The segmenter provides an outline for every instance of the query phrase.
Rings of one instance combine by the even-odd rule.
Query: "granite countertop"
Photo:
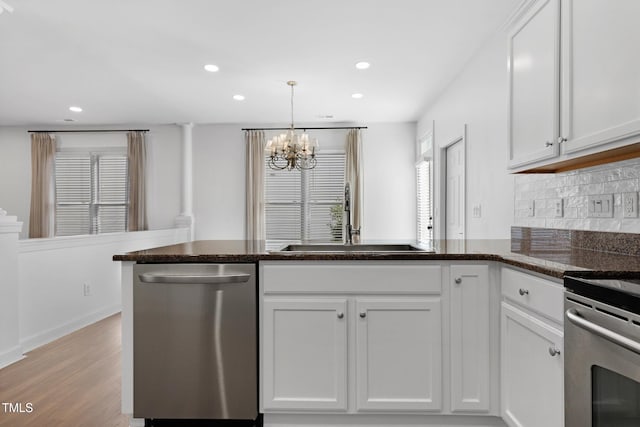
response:
[[[561,279],[566,273],[587,277],[593,275],[601,276],[610,274],[621,278],[626,275],[638,277],[640,273],[640,256],[631,255],[580,248],[557,244],[532,245],[530,240],[514,239],[496,240],[437,240],[433,242],[433,252],[422,252],[418,251],[387,253],[361,252],[337,252],[323,253],[266,251],[265,241],[231,240],[203,240],[133,252],[113,256],[114,261],[134,261],[140,263],[230,262],[250,262],[278,260],[323,260],[327,261],[352,260],[445,260],[496,261]],[[396,241],[388,243],[400,243]]]

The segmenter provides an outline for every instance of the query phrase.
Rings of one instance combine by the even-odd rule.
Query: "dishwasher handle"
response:
[[[159,273],[143,273],[138,275],[140,282],[145,283],[163,283],[186,284],[221,284],[244,283],[248,282],[252,274],[241,273],[235,274],[181,274]]]

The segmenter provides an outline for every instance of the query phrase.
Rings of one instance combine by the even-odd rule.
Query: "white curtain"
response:
[[[246,219],[247,223],[246,227],[247,231],[246,236],[247,240],[265,240],[266,236],[265,225],[264,194],[264,152],[266,139],[263,131],[250,130],[245,132],[246,152]]]
[[[32,171],[31,197],[29,225],[29,238],[40,238],[53,237],[54,231],[55,198],[54,181],[54,167],[56,147],[55,136],[45,133],[31,133],[31,149]]]
[[[145,178],[146,172],[146,146],[144,133],[139,131],[127,132],[128,177],[129,182],[128,189],[129,202],[128,213],[128,231],[139,231],[148,230],[146,200],[146,182]]]
[[[362,137],[360,129],[350,129],[347,135],[345,150],[346,154],[345,175],[345,182],[350,183],[351,195],[351,206],[352,224],[354,228],[360,229],[362,221],[363,209],[363,182],[362,178],[363,174],[362,159]]]

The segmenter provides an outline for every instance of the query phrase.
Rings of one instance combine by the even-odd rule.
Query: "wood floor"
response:
[[[117,314],[80,330],[30,352],[25,359],[0,370],[0,403],[0,427],[128,427],[128,418],[120,413],[121,344],[120,315]],[[32,412],[11,413],[8,403],[20,403],[23,411],[28,411],[27,403],[31,403]]]

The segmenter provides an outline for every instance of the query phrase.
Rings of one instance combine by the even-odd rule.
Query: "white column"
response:
[[[4,210],[0,208],[0,368],[19,360],[22,356],[22,349],[20,345],[19,312],[19,281],[18,258],[18,237],[22,227],[22,222],[18,222],[16,216],[7,216]]]
[[[176,219],[176,227],[186,227],[190,228],[190,240],[194,239],[193,198],[193,160],[192,135],[193,123],[181,124],[182,130],[182,171],[181,206],[181,213]]]

